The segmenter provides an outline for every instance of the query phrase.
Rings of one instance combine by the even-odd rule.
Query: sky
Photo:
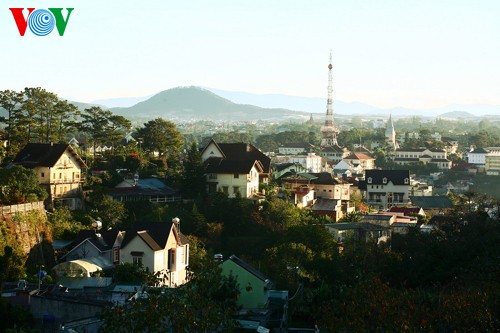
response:
[[[500,105],[500,0],[193,0],[1,0],[0,7],[0,89],[21,90],[25,87],[42,87],[67,99],[83,102],[109,98],[147,96],[173,87],[194,85],[232,91],[326,98],[330,49],[333,60],[333,98],[348,102],[360,102],[382,107],[432,108],[453,104],[483,104]],[[22,38],[9,8],[29,8],[37,9],[58,8],[73,8],[64,36],[59,36],[56,29],[45,37],[35,36],[29,29]]]

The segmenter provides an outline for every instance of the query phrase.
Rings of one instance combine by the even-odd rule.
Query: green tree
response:
[[[66,239],[71,240],[83,227],[82,222],[76,221],[71,212],[67,207],[61,207],[54,209],[53,213],[48,215],[48,220],[51,225],[52,233],[52,237],[55,239]]]
[[[122,222],[124,221],[127,216],[127,211],[123,202],[113,200],[99,191],[92,194],[90,199],[92,208],[90,215],[94,220],[98,220],[102,222],[105,229],[112,228],[120,227]]]
[[[117,332],[164,332],[169,329],[174,332],[195,332],[206,333],[220,331],[232,331],[236,324],[233,318],[237,310],[236,302],[239,291],[236,281],[232,276],[227,277],[222,276],[220,267],[214,264],[213,259],[206,257],[198,262],[197,271],[193,272],[188,283],[179,287],[159,292],[159,290],[149,289],[147,298],[143,298],[122,306],[116,306],[103,312],[102,316],[104,323],[99,331],[112,333]]]
[[[176,126],[173,122],[158,118],[144,124],[144,127],[138,129],[136,136],[141,138],[143,140],[142,147],[151,154],[158,152],[159,156],[167,159],[171,157],[178,157],[181,148],[183,144],[180,132],[176,128]]]
[[[193,143],[187,153],[187,155],[183,162],[184,171],[182,177],[182,186],[183,196],[187,198],[194,198],[200,195],[206,194],[206,186],[205,169],[202,161],[201,154],[196,144],[197,143]]]
[[[15,135],[18,129],[16,125],[20,116],[20,111],[24,97],[22,92],[18,92],[10,90],[0,91],[0,105],[7,113],[7,117],[0,117],[0,123],[4,123],[6,126],[6,133],[5,138],[8,142],[6,154],[7,156],[11,156],[12,147],[15,147],[14,154],[21,148],[19,148],[22,144]]]
[[[21,166],[0,168],[0,186],[1,190],[0,195],[0,203],[7,205],[18,204],[27,202],[42,201],[48,196],[47,192],[38,184],[38,180],[33,170],[25,168]]]

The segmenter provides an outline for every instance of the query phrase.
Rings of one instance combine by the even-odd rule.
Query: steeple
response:
[[[330,50],[330,62],[328,66],[328,89],[327,108],[326,112],[325,125],[321,129],[322,134],[321,147],[330,147],[338,145],[337,138],[338,131],[335,126],[334,120],[333,109],[333,96],[332,75],[332,71],[333,67],[332,62],[332,54]]]
[[[398,145],[396,141],[396,134],[392,118],[392,114],[390,114],[385,133],[386,141],[393,149],[397,149],[398,147]]]

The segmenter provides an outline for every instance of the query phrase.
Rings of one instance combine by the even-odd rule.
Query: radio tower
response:
[[[328,76],[328,90],[327,109],[326,114],[325,125],[321,127],[322,137],[321,143],[321,147],[330,147],[338,145],[337,139],[337,135],[338,131],[335,126],[334,122],[333,107],[333,102],[332,71],[332,55],[330,50],[330,62],[328,66],[329,71]]]

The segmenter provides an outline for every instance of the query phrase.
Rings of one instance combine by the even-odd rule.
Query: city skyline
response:
[[[500,105],[500,67],[496,64],[500,56],[500,2],[483,0],[475,2],[456,0],[430,1],[336,1],[234,1],[222,0],[215,2],[187,0],[174,2],[154,0],[140,2],[132,0],[100,2],[96,0],[53,1],[13,0],[0,6],[0,35],[5,46],[0,54],[0,90],[40,86],[65,98],[81,102],[124,97],[143,97],[174,87],[196,85],[224,90],[254,93],[327,98],[329,51],[333,53],[333,99],[348,102],[360,102],[382,107],[432,108],[453,104],[481,104]],[[74,7],[64,37],[54,33],[44,38],[31,35],[20,36],[10,11],[12,7],[28,8]]]

